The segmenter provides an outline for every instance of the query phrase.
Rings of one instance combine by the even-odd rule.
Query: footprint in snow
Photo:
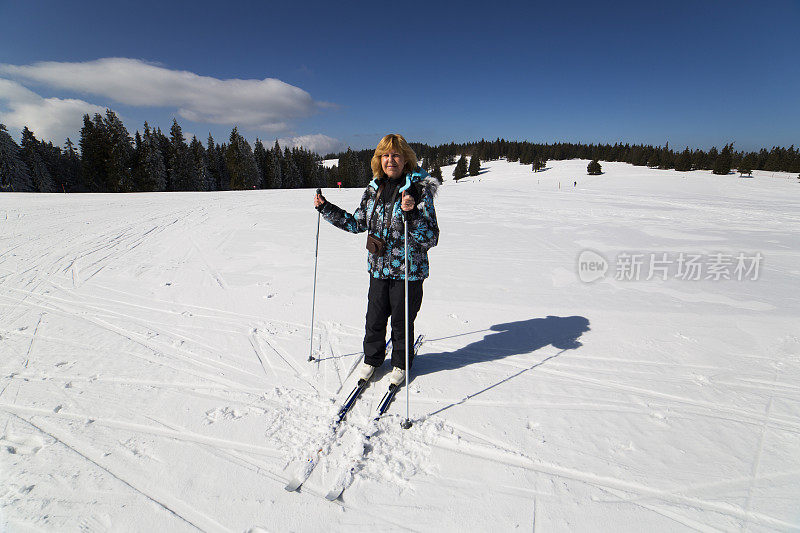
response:
[[[29,436],[9,434],[0,438],[0,445],[9,453],[15,455],[33,455],[39,452],[44,447],[44,442],[41,437],[33,435]]]
[[[244,415],[237,410],[230,407],[221,408],[217,408],[210,410],[205,413],[205,423],[208,425],[215,423],[221,420],[237,420],[242,418]]]

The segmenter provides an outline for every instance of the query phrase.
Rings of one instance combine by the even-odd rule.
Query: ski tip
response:
[[[286,491],[290,492],[294,492],[298,490],[302,484],[299,480],[293,480],[284,487]]]
[[[343,494],[343,489],[333,489],[327,493],[325,497],[327,500],[332,502],[340,499],[342,492]]]

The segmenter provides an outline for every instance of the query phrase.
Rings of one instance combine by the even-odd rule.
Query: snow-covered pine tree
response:
[[[79,192],[84,190],[79,180],[80,166],[80,158],[74,144],[68,136],[64,144],[65,148],[63,154],[59,161],[59,167],[58,174],[63,181],[65,191],[70,192]]]
[[[132,173],[133,189],[138,192],[141,192],[140,181],[140,173],[141,161],[143,153],[143,140],[138,128],[133,136],[134,144],[132,162]]]
[[[25,126],[22,131],[21,150],[21,156],[28,168],[34,187],[37,192],[56,192],[54,181],[40,154],[39,142],[29,128]]]
[[[80,180],[85,186],[86,192],[105,192],[104,186],[106,182],[106,154],[108,150],[105,139],[105,125],[101,114],[95,114],[93,120],[86,113],[83,118],[84,124],[80,131],[79,145],[81,149],[81,163]]]
[[[189,191],[200,190],[198,177],[195,172],[195,170],[189,149],[185,141],[181,128],[175,119],[173,119],[173,124],[170,130],[170,145],[168,171],[170,178],[170,182],[174,191]]]
[[[286,147],[283,154],[283,167],[282,171],[283,175],[283,187],[292,189],[301,188],[303,182],[301,172],[294,159],[290,150]]]
[[[203,191],[207,191],[212,190],[212,179],[208,168],[207,155],[202,143],[194,135],[189,146],[189,151],[192,161],[196,190]]]
[[[227,148],[225,155],[226,166],[230,177],[230,190],[246,190],[253,189],[259,179],[257,164],[251,148],[249,144],[238,132],[238,127],[234,127],[230,136],[230,144]]]
[[[256,138],[253,149],[254,157],[255,157],[259,172],[259,178],[256,187],[260,189],[267,188],[268,181],[267,179],[267,175],[269,171],[270,159],[268,152],[259,138]]]
[[[142,142],[140,160],[136,175],[136,189],[140,191],[165,191],[167,186],[167,172],[164,163],[164,159],[161,153],[160,144],[156,132],[150,129],[148,123],[144,123],[145,130]]]
[[[269,188],[278,189],[283,188],[284,186],[282,167],[282,152],[277,139],[271,151],[271,172],[267,175],[269,186]]]
[[[220,167],[225,165],[220,163],[216,146],[212,135],[209,132],[206,148],[206,158],[208,166],[210,178],[210,190],[220,190],[220,175],[221,171]]]
[[[0,124],[0,191],[21,192],[30,192],[34,191],[33,183],[27,167],[21,156],[21,150],[8,132],[5,125]]]
[[[132,169],[133,149],[130,135],[122,122],[112,110],[106,109],[105,131],[108,150],[106,160],[106,190],[110,192],[128,192],[133,190]]]
[[[598,175],[602,174],[601,166],[596,158],[590,162],[587,166],[587,173],[590,175]]]

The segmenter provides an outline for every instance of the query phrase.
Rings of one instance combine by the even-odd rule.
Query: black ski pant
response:
[[[405,369],[405,280],[370,278],[364,344],[365,363],[375,366],[380,366],[385,358],[386,334],[387,321],[391,315],[392,366]],[[409,353],[410,363],[413,358],[414,322],[421,305],[423,295],[422,280],[417,281],[409,281]]]

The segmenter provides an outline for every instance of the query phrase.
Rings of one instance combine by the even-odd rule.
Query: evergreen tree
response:
[[[454,180],[457,181],[463,178],[467,175],[467,165],[466,160],[463,154],[458,161],[454,170],[453,173]]]
[[[230,177],[230,190],[249,190],[254,188],[259,178],[258,167],[250,145],[239,133],[237,127],[234,127],[230,136],[230,142],[225,153],[226,166]]]
[[[271,160],[270,155],[259,138],[257,138],[254,144],[253,152],[259,171],[259,178],[256,186],[260,189],[268,188],[267,185],[268,181],[267,176]]]
[[[79,145],[81,149],[81,165],[80,180],[88,192],[100,192],[106,181],[105,155],[106,149],[104,141],[104,123],[101,115],[95,113],[94,120],[90,119],[89,115],[85,114],[83,118],[84,123],[80,133]]]
[[[440,166],[438,163],[433,165],[433,168],[431,172],[430,171],[431,176],[438,180],[440,184],[441,183],[443,182],[442,171]]]
[[[705,170],[713,170],[715,166],[717,157],[720,155],[716,147],[712,147],[709,151],[705,159],[705,162],[703,168]]]
[[[777,147],[773,147],[765,161],[764,166],[764,170],[772,172],[781,170],[781,155],[780,151]]]
[[[647,163],[647,167],[652,168],[658,168],[660,164],[660,159],[659,154],[657,151],[653,150],[650,154]]]
[[[727,144],[719,154],[715,161],[713,169],[713,173],[717,175],[726,175],[730,173],[732,163],[731,158],[732,144]]]
[[[164,163],[164,159],[161,153],[160,144],[156,132],[150,129],[148,123],[144,122],[144,135],[141,141],[141,151],[138,165],[136,169],[134,180],[136,190],[149,192],[158,191],[165,191],[167,186],[167,172]]]
[[[39,142],[31,131],[25,126],[22,131],[21,154],[22,159],[26,164],[36,192],[56,192],[55,185],[51,175],[44,162],[40,154]]]
[[[430,173],[432,167],[431,162],[431,158],[427,157],[422,160],[421,167],[424,170]]]
[[[133,190],[132,175],[132,169],[133,149],[130,135],[122,122],[113,111],[107,108],[105,120],[105,144],[107,148],[106,157],[106,181],[105,190],[112,192],[125,192]]]
[[[756,161],[756,154],[752,153],[749,153],[743,157],[738,167],[738,171],[742,176],[746,174],[752,177],[752,171],[754,168]]]
[[[189,146],[189,151],[193,168],[193,175],[195,182],[195,190],[204,191],[212,190],[212,178],[208,168],[207,154],[201,142],[194,135]]]
[[[519,160],[520,164],[525,165],[531,165],[535,157],[535,153],[533,147],[530,143],[524,142],[521,148]]]
[[[270,188],[279,189],[284,187],[283,177],[282,152],[277,139],[276,140],[272,150],[271,159],[271,176],[268,176],[268,181],[270,185]]]
[[[702,169],[706,169],[707,154],[702,150],[696,150],[692,152],[692,168],[696,170]]]
[[[692,166],[692,155],[687,145],[686,148],[675,161],[675,170],[684,172],[691,170]]]
[[[170,145],[168,171],[172,190],[177,191],[186,191],[201,190],[189,149],[185,141],[181,128],[175,119],[173,119],[173,124],[170,130]]]
[[[634,165],[639,166],[648,166],[649,156],[650,158],[650,152],[643,147],[639,147],[637,151],[637,155],[633,162]]]
[[[468,174],[471,176],[478,176],[480,172],[480,160],[477,155],[473,154],[470,159],[468,170]]]
[[[210,190],[220,190],[220,181],[221,167],[224,166],[224,161],[220,160],[214,140],[211,134],[209,134],[206,149],[206,158],[208,166],[210,183],[209,184]]]
[[[65,148],[63,156],[60,160],[58,174],[61,178],[66,192],[81,192],[83,189],[79,181],[80,165],[80,158],[71,139],[67,138],[65,142]]]
[[[134,191],[141,192],[142,190],[140,186],[140,171],[143,153],[143,140],[138,128],[134,135],[134,143],[132,163],[132,186]]]
[[[675,158],[673,152],[669,148],[669,144],[667,143],[664,148],[659,150],[659,161],[658,168],[664,170],[674,168],[675,162]]]
[[[283,176],[284,188],[289,188],[293,189],[302,187],[303,183],[302,176],[299,168],[294,159],[292,152],[287,147],[284,149],[283,160]]]
[[[30,192],[34,191],[34,185],[27,167],[21,156],[21,149],[16,143],[7,131],[6,126],[0,123],[0,191],[21,192]]]
[[[744,158],[740,164],[739,163],[738,170],[740,174],[740,178],[746,174],[750,176],[752,176],[752,168],[749,162],[745,159]]]
[[[507,161],[512,162],[519,161],[519,149],[517,143],[510,143],[507,151],[506,156]]]
[[[350,148],[339,158],[338,165],[338,179],[342,184],[343,187],[359,187],[362,185],[363,175],[362,167],[357,155]]]
[[[598,161],[598,160],[595,159],[590,162],[587,167],[587,171],[589,175],[598,175],[602,174],[602,171],[601,166]]]
[[[794,149],[791,151],[793,152],[788,171],[791,172],[800,172],[800,150]]]

